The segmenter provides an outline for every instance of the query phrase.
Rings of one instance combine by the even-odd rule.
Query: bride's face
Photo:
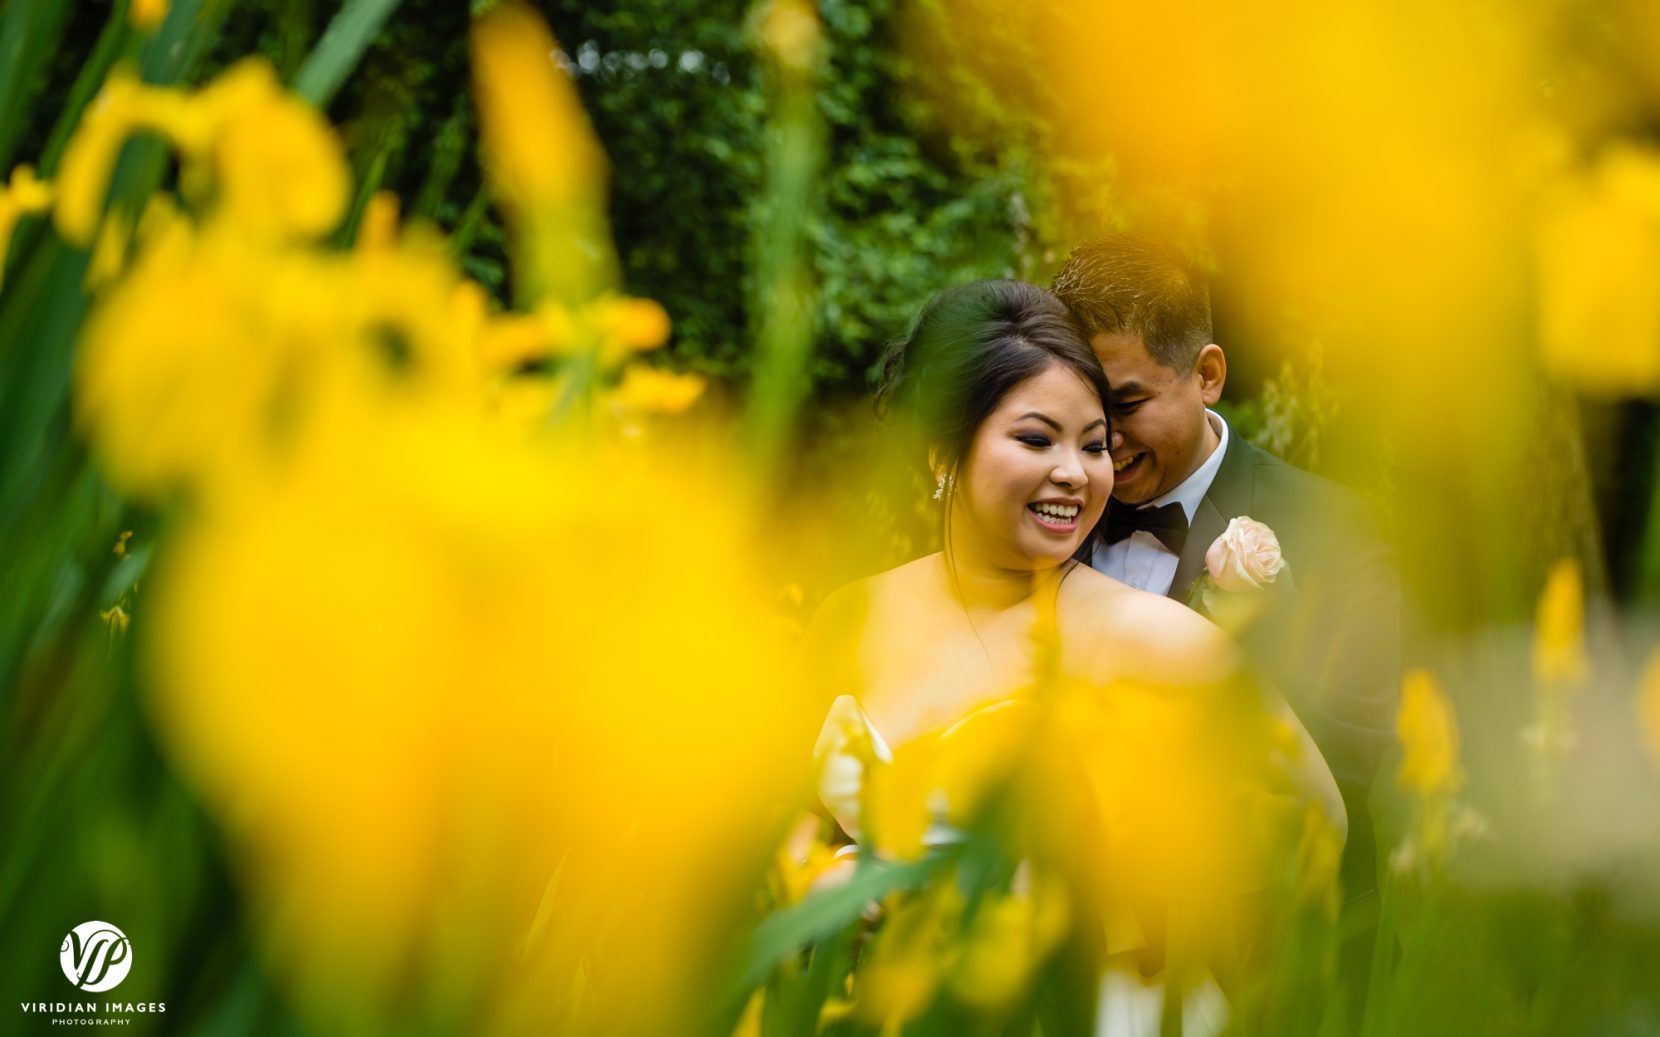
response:
[[[1112,491],[1112,469],[1103,404],[1086,380],[1057,362],[1012,388],[980,426],[959,468],[959,488],[953,499],[955,549],[966,548],[965,533],[988,563],[1005,568],[1045,568],[1067,561],[1096,524]]]

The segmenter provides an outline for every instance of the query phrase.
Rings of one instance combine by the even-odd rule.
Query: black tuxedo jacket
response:
[[[1168,596],[1187,604],[1195,581],[1204,573],[1204,553],[1234,517],[1249,516],[1274,530],[1292,576],[1286,588],[1273,591],[1267,611],[1238,636],[1252,667],[1283,694],[1326,758],[1344,798],[1351,828],[1342,867],[1346,896],[1355,897],[1375,888],[1376,846],[1367,799],[1380,762],[1392,743],[1400,676],[1401,589],[1392,551],[1361,499],[1333,483],[1288,464],[1232,434],[1212,485],[1195,512]]]

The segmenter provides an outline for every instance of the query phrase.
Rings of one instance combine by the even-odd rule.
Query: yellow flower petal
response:
[[[99,611],[100,619],[108,625],[112,634],[126,634],[130,621],[129,614],[118,604],[109,609]]]
[[[1660,296],[1652,288],[1660,279],[1660,149],[1622,144],[1608,149],[1591,172],[1566,176],[1545,203],[1536,236],[1541,355],[1549,371],[1584,390],[1612,395],[1660,394]]]
[[[601,341],[600,364],[608,368],[621,363],[631,354],[657,349],[667,341],[671,330],[669,317],[661,305],[651,299],[633,298],[602,299],[594,305],[592,318]]]
[[[1025,991],[1035,972],[1053,950],[1066,931],[1069,911],[1064,886],[1036,875],[1027,894],[989,893],[980,903],[964,941],[951,978],[951,990],[961,1002],[984,1011],[996,1011],[1009,1005]]]
[[[925,849],[924,838],[931,822],[931,809],[937,790],[935,779],[937,739],[921,738],[899,747],[890,763],[875,763],[869,774],[865,824],[881,855],[902,860],[914,860],[921,857]]]
[[[245,106],[225,113],[218,124],[213,145],[213,167],[221,193],[218,204],[241,223],[282,236],[318,237],[332,230],[345,214],[350,192],[350,176],[341,143],[320,112],[282,90],[269,66],[257,61],[232,72],[251,78]]]
[[[1318,905],[1329,920],[1336,921],[1341,905],[1341,891],[1339,879],[1343,839],[1337,830],[1327,819],[1318,804],[1311,803],[1307,808],[1297,855],[1297,898],[1300,903]]]
[[[585,202],[602,192],[605,160],[569,76],[553,62],[558,45],[541,19],[525,4],[509,3],[497,7],[476,21],[473,30],[475,98],[478,105],[483,158],[491,177],[509,205],[525,209]]]
[[[1660,649],[1657,649],[1650,657],[1643,674],[1637,700],[1640,730],[1648,747],[1658,763],[1660,760]]]
[[[623,409],[666,414],[679,414],[691,407],[702,394],[706,386],[706,380],[698,375],[672,373],[638,365],[630,365],[624,372],[623,378],[613,397],[614,402]]]
[[[101,91],[88,106],[64,150],[56,175],[57,201],[54,216],[56,225],[66,241],[83,246],[90,243],[103,210],[103,206],[114,164],[122,146],[134,126],[135,102],[142,88],[131,68],[120,66],[111,72]]]
[[[169,0],[133,0],[128,13],[128,20],[133,27],[143,31],[149,31],[155,29],[167,15],[169,8]]]
[[[1397,734],[1404,751],[1396,781],[1401,787],[1425,797],[1449,794],[1459,787],[1463,778],[1458,763],[1459,735],[1453,706],[1436,678],[1428,670],[1413,670],[1403,680],[1401,704],[1397,720]]]
[[[42,212],[51,206],[53,195],[51,187],[36,178],[32,166],[20,165],[13,170],[8,186],[0,193],[0,265],[10,246],[11,237],[17,222],[24,215]]]
[[[1532,656],[1534,674],[1541,683],[1560,687],[1581,684],[1589,676],[1584,641],[1584,617],[1585,613],[1583,579],[1578,561],[1570,558],[1559,561],[1550,570],[1538,602]]]

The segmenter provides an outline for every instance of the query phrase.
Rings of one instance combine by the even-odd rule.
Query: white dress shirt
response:
[[[1168,594],[1179,563],[1179,555],[1169,550],[1151,533],[1138,530],[1125,539],[1109,545],[1102,539],[1095,544],[1091,558],[1092,568],[1131,586],[1161,595]],[[1139,507],[1144,508],[1160,507],[1171,502],[1179,502],[1190,525],[1198,507],[1213,482],[1228,446],[1230,435],[1228,425],[1218,413],[1207,409],[1206,416],[1219,437],[1219,443],[1198,469],[1174,489]]]

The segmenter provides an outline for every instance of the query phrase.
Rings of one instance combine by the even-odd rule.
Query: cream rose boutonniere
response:
[[[1231,519],[1225,531],[1209,547],[1205,556],[1206,571],[1199,579],[1195,597],[1201,610],[1230,632],[1236,632],[1255,618],[1264,606],[1260,592],[1289,579],[1288,566],[1275,533],[1267,525],[1248,516],[1239,516]]]
[[[1216,539],[1206,552],[1205,560],[1208,574],[1218,589],[1230,592],[1257,589],[1274,582],[1286,566],[1277,537],[1268,526],[1247,516],[1232,518],[1223,534]]]

